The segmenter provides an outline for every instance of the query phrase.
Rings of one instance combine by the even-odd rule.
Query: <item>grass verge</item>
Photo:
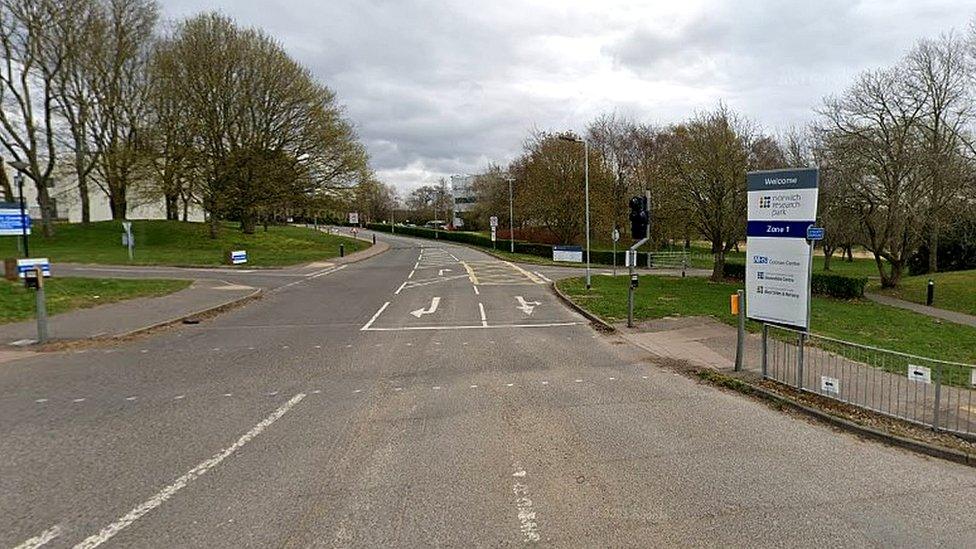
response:
[[[139,297],[153,297],[169,294],[188,287],[193,281],[181,280],[160,280],[154,279],[142,280],[69,278],[50,278],[45,283],[47,309],[49,314],[56,314]],[[34,318],[35,310],[35,295],[33,290],[28,290],[19,282],[0,280],[0,323],[18,322]]]
[[[940,308],[972,315],[976,315],[976,270],[969,270],[908,277],[904,278],[898,288],[882,290],[877,283],[871,287],[870,291],[912,302],[926,304],[928,280],[931,278],[935,283],[934,301],[933,306]]]
[[[260,226],[254,235],[244,235],[235,225],[223,224],[217,240],[209,239],[207,224],[156,220],[138,220],[132,222],[136,245],[132,265],[212,266],[221,265],[225,251],[243,249],[248,251],[248,267],[269,267],[296,264],[338,257],[340,243],[344,245],[346,254],[368,248],[370,243],[350,238],[293,226],[273,226],[266,233]],[[56,235],[48,240],[36,233],[30,237],[31,256],[47,257],[53,262],[69,262],[107,264],[130,264],[126,248],[121,245],[122,225],[117,220],[87,224],[61,224],[56,227]],[[17,238],[2,238],[0,242],[0,257],[18,257]]]
[[[943,321],[908,311],[878,304],[865,300],[841,300],[823,297],[813,297],[810,331],[825,336],[917,355],[964,363],[976,363],[976,328]],[[641,277],[635,305],[635,321],[676,316],[710,316],[733,326],[737,320],[729,312],[729,296],[743,286],[735,283],[715,283],[699,278],[680,278],[646,275]],[[587,292],[583,278],[564,279],[558,282],[559,288],[576,303],[612,324],[626,319],[628,278],[622,277],[593,277],[593,290]],[[759,323],[749,323],[749,330],[758,331]]]

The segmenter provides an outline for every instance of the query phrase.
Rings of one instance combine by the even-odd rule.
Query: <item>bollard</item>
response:
[[[344,244],[340,243],[339,249],[340,257],[344,257]]]
[[[733,310],[738,318],[737,341],[734,371],[742,371],[744,359],[745,345],[745,322],[744,299],[744,290],[737,290],[733,300]]]
[[[935,285],[934,280],[930,278],[927,285],[927,291],[926,306],[932,306],[934,301],[934,289]]]
[[[376,236],[374,233],[372,236],[372,244],[375,245],[376,243]]]
[[[39,266],[35,266],[35,276],[37,277],[36,298],[36,313],[37,323],[38,343],[43,344],[48,340],[47,319],[46,302],[45,297],[43,269]]]

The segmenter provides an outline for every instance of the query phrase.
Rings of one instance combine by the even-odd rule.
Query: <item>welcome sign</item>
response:
[[[807,240],[807,229],[815,225],[818,201],[818,169],[808,169],[750,172],[747,176],[748,204],[746,285],[747,300],[747,318],[809,330],[812,247]]]

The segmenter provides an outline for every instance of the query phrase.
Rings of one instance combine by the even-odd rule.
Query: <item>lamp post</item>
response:
[[[24,182],[24,177],[23,173],[31,167],[28,163],[20,161],[11,161],[7,163],[16,170],[15,179],[18,189],[22,230],[22,238],[24,254],[24,258],[29,258],[28,232],[27,224],[26,205],[23,188]]]
[[[584,139],[579,137],[568,135],[561,135],[559,138],[566,141],[583,144],[584,150],[585,212],[586,252],[586,290],[591,289],[590,254],[590,221],[588,163],[588,142]]]
[[[510,212],[509,218],[510,232],[510,252],[514,254],[514,237],[513,220],[514,216],[513,199],[513,185],[514,179],[512,176],[508,176],[505,178],[508,183],[509,194]]]

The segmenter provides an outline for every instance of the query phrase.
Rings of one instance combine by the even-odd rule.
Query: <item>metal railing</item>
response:
[[[680,270],[684,276],[690,265],[690,257],[688,251],[675,251],[671,252],[651,252],[647,253],[647,268],[658,268]]]
[[[976,436],[976,365],[937,360],[850,342],[771,325],[763,325],[762,352],[762,377],[787,384],[798,389],[936,429]]]

